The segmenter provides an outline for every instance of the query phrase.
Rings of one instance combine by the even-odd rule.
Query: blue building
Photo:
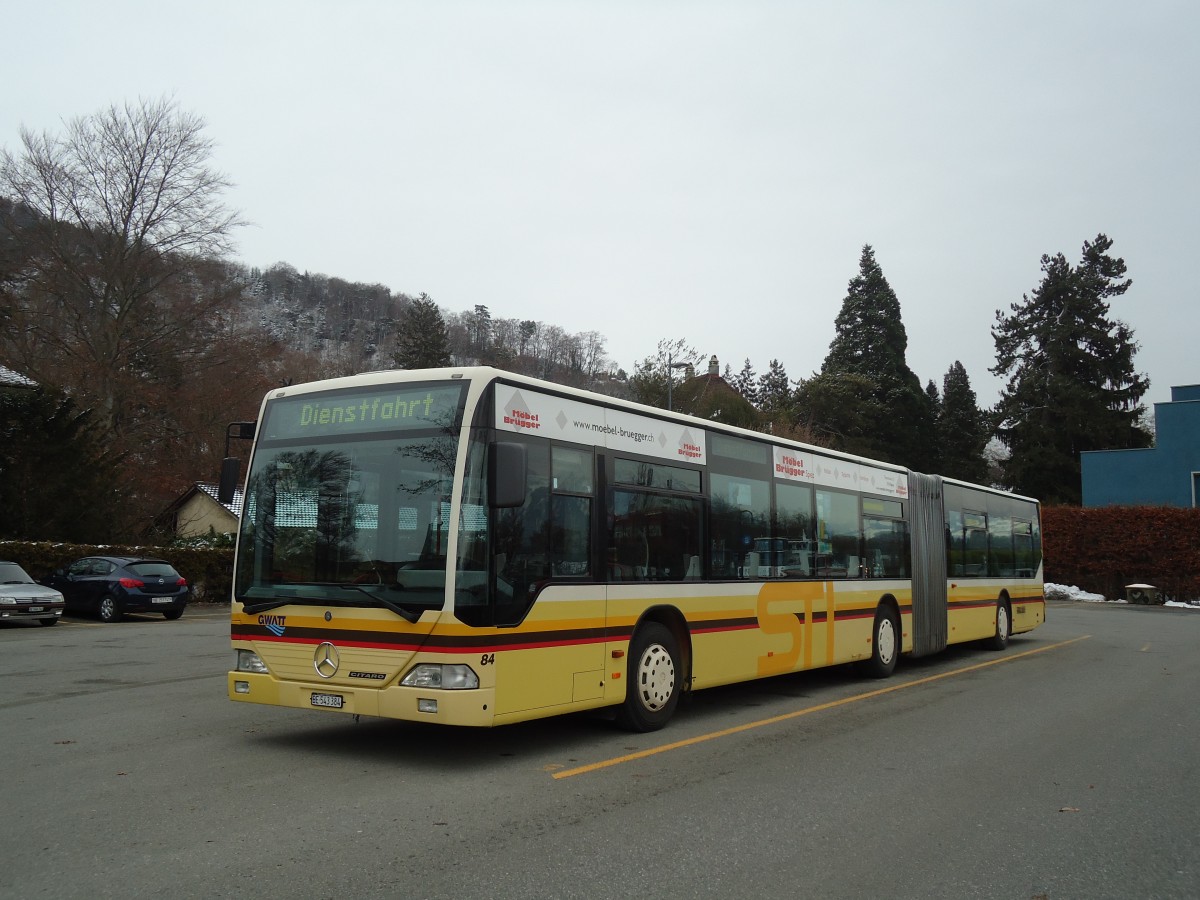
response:
[[[1156,446],[1148,449],[1083,452],[1081,456],[1082,480],[1082,505],[1087,508],[1114,505],[1154,505],[1196,508],[1200,502],[1200,385],[1172,387],[1172,401],[1154,404],[1155,414]]]

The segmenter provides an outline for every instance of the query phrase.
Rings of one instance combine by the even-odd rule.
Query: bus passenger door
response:
[[[604,670],[605,589],[593,568],[598,559],[593,550],[595,532],[595,466],[593,449],[531,441],[527,446],[528,458],[525,503],[500,512],[496,551],[503,557],[498,583],[512,591],[512,607],[498,603],[496,624],[514,649],[497,656],[497,715],[502,715],[600,700]]]

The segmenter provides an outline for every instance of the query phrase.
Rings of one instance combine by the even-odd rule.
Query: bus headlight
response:
[[[480,686],[478,677],[469,666],[462,664],[421,664],[412,669],[401,682],[401,686],[454,690],[476,689]]]
[[[237,649],[236,671],[264,674],[268,674],[269,671],[259,656],[253,651]]]

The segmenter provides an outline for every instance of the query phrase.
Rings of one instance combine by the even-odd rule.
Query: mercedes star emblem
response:
[[[321,678],[330,678],[336,674],[339,664],[339,653],[333,644],[329,642],[323,642],[315,649],[313,660],[314,669]]]

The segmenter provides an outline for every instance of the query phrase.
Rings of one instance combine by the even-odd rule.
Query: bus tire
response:
[[[617,723],[630,731],[645,732],[658,730],[667,724],[678,704],[681,690],[680,651],[675,635],[665,626],[657,622],[648,622],[638,627],[631,640],[627,669],[627,685],[626,698],[617,715]]]
[[[870,678],[886,678],[891,676],[895,670],[901,650],[901,627],[896,613],[891,606],[882,605],[877,610],[873,626],[870,658],[863,661],[862,669]]]
[[[998,601],[996,611],[996,629],[994,635],[986,641],[987,648],[998,651],[1006,648],[1011,634],[1011,620],[1007,601],[1002,598]]]

